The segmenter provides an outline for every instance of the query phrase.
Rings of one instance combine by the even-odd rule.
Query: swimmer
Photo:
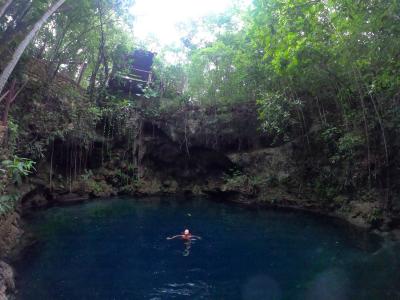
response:
[[[180,238],[187,241],[201,240],[201,237],[199,236],[192,235],[189,230],[190,229],[185,229],[183,233],[179,235],[177,235],[170,237],[165,238],[168,240],[169,240],[177,238]]]

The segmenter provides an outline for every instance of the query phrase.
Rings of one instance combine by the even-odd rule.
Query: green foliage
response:
[[[384,216],[382,209],[376,208],[375,208],[366,216],[367,222],[373,226],[375,226],[379,225],[383,222]]]
[[[94,106],[90,106],[87,111],[89,115],[88,117],[90,117],[87,119],[91,120],[94,125],[96,125],[100,120],[103,114],[102,109],[98,107],[93,105]]]
[[[8,140],[9,148],[13,149],[16,147],[17,143],[18,135],[19,131],[19,127],[18,125],[12,117],[9,117],[8,124],[8,129],[9,133]]]
[[[102,194],[103,190],[103,186],[98,182],[94,180],[89,180],[87,181],[86,182],[87,190],[94,194],[96,196],[100,196]]]
[[[331,163],[335,164],[340,161],[347,160],[353,160],[358,153],[362,153],[363,146],[365,143],[363,136],[358,133],[354,132],[347,132],[343,133],[343,131],[335,126],[330,126],[332,127],[327,127],[321,131],[322,140],[328,147],[329,151],[328,155],[330,155],[329,159]]]
[[[339,139],[338,144],[338,150],[340,154],[347,157],[348,158],[354,158],[354,156],[357,150],[362,148],[365,142],[362,136],[353,132],[349,132]]]
[[[319,174],[318,179],[317,177],[314,183],[313,181],[312,188],[318,196],[321,201],[327,203],[328,203],[334,199],[335,197],[339,195],[341,191],[340,186],[338,183],[338,178],[335,178],[333,173],[332,173],[330,169],[326,168],[324,168]]]
[[[80,175],[82,180],[86,181],[92,178],[93,177],[93,173],[92,170],[87,170],[85,169],[83,174]]]
[[[147,99],[149,99],[154,98],[158,96],[158,92],[155,90],[147,86],[147,87],[143,89],[143,94],[144,92],[143,96]]]
[[[228,183],[230,183],[228,182],[234,183],[238,181],[241,181],[241,176],[242,178],[244,174],[240,170],[236,169],[230,170],[230,173],[228,174],[224,174],[223,176],[223,180]]]
[[[34,141],[28,144],[27,143],[26,149],[24,152],[24,154],[33,159],[38,161],[44,158],[45,158],[45,154],[47,145],[45,141]]]
[[[325,143],[327,143],[336,142],[342,133],[340,129],[334,126],[330,126],[332,127],[328,127],[322,130],[321,135],[322,138]]]
[[[12,160],[2,160],[1,164],[4,169],[4,171],[8,173],[8,174],[15,184],[20,185],[22,182],[22,178],[29,175],[35,168],[34,169],[35,162],[29,159],[23,158],[17,157],[19,156],[14,156]]]
[[[153,69],[155,77],[155,81],[154,86],[157,91],[157,95],[161,98],[166,99],[170,99],[172,100],[178,98],[186,92],[187,86],[187,71],[185,66],[181,63],[173,64],[168,63],[166,57],[168,54],[172,55],[177,53],[173,50],[167,51],[167,50],[163,53],[158,54],[153,65]]]
[[[228,189],[235,190],[239,190],[245,193],[253,194],[255,192],[256,186],[258,186],[265,182],[267,182],[260,176],[253,176],[246,174],[241,171],[237,169],[233,169],[229,174],[225,174],[223,175],[223,179],[225,183],[225,188]]]
[[[18,199],[19,198],[17,194],[14,194],[10,195],[0,195],[0,216],[5,214],[11,211],[15,208],[15,204]]]
[[[259,117],[262,122],[262,127],[264,131],[280,134],[288,132],[292,126],[296,124],[295,110],[301,109],[301,102],[298,100],[292,100],[288,98],[281,94],[274,93],[270,93],[266,92],[261,99],[257,100],[259,107]]]
[[[127,169],[128,170],[124,170],[118,169],[116,172],[114,177],[113,178],[114,185],[119,187],[131,185],[132,184],[137,183],[138,179],[136,175],[135,168],[131,165],[129,165]]]
[[[195,101],[198,101],[203,104],[214,103],[232,103],[254,99],[255,92],[254,77],[247,72],[253,72],[250,59],[246,54],[249,49],[245,41],[244,35],[240,33],[235,34],[229,32],[224,35],[218,40],[204,48],[193,51],[190,57],[190,63],[188,67],[188,79],[189,93]]]

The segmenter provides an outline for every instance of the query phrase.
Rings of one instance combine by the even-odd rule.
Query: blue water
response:
[[[301,213],[253,209],[203,200],[152,198],[148,199],[112,199],[88,203],[76,206],[53,208],[33,214],[28,220],[28,225],[39,241],[20,257],[16,263],[17,275],[18,299],[231,299],[400,299],[400,248],[395,244],[383,244],[374,236],[358,231],[330,219]],[[191,243],[190,248],[181,240],[166,241],[166,237],[179,233],[187,227],[204,239]]]

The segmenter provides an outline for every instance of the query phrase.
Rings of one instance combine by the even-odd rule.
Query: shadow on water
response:
[[[400,281],[400,244],[383,242],[378,237],[331,219],[292,211],[276,211],[252,209],[197,199],[191,201],[184,199],[153,198],[140,200],[128,199],[117,199],[86,203],[79,206],[53,208],[36,213],[28,218],[29,227],[37,237],[37,242],[20,256],[15,264],[18,273],[17,284],[19,291],[16,299],[285,299],[400,299]],[[189,227],[193,233],[204,239],[186,244],[183,240],[166,241],[166,237]]]

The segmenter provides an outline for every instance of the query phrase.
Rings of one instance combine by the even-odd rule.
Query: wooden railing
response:
[[[146,84],[150,84],[152,81],[152,71],[145,70],[134,68],[133,67],[134,75],[135,75],[141,78],[137,81],[145,82]],[[146,75],[147,79],[145,80],[141,80],[142,76],[138,76],[137,73]]]

